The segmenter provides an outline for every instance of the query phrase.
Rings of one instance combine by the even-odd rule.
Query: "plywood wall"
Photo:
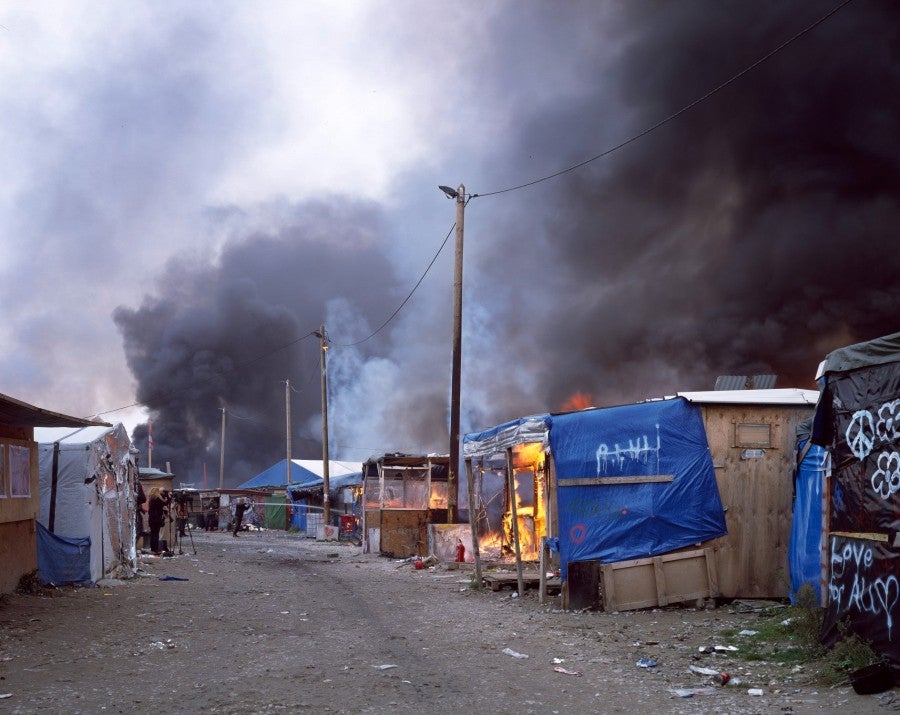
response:
[[[788,548],[792,516],[793,473],[795,468],[796,428],[799,422],[812,415],[812,407],[744,405],[703,405],[703,417],[721,498],[726,511],[727,536],[715,540],[720,596],[735,598],[779,598],[787,596],[789,589]]]

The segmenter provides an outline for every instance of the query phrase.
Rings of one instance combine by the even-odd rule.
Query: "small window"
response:
[[[735,446],[739,447],[760,448],[772,447],[772,434],[771,425],[766,424],[740,423],[735,426]]]
[[[31,474],[30,463],[31,450],[27,447],[13,445],[9,445],[9,473],[10,495],[13,497],[30,497],[30,478]]]

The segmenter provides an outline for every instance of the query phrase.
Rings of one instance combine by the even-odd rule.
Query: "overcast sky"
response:
[[[6,311],[0,327],[0,391],[48,409],[124,423],[145,450],[147,418],[153,418],[154,467],[168,462],[184,481],[199,481],[203,467],[217,474],[222,410],[227,414],[227,482],[236,485],[285,455],[285,381],[291,380],[293,457],[321,457],[321,411],[316,330],[324,323],[328,336],[330,456],[353,461],[380,452],[446,452],[451,352],[454,205],[436,187],[467,187],[464,278],[462,432],[482,430],[511,418],[584,404],[602,406],[713,386],[716,375],[777,373],[779,387],[812,387],[817,364],[830,349],[897,331],[900,206],[900,40],[896,5],[888,0],[856,0],[793,40],[839,3],[831,2],[312,2],[29,2],[0,8],[0,290]],[[694,102],[748,68],[747,72],[694,106]]]

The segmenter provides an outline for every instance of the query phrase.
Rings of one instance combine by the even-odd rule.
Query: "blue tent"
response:
[[[549,439],[557,477],[557,499],[559,518],[559,548],[563,581],[568,561],[600,560],[607,563],[658,555],[725,535],[727,530],[700,408],[681,397],[664,400],[550,416]]]
[[[250,479],[239,485],[237,489],[283,488],[288,486],[287,477],[287,459],[283,459]],[[322,478],[300,464],[298,460],[292,460],[291,471],[291,485],[304,486],[316,482],[322,483]]]

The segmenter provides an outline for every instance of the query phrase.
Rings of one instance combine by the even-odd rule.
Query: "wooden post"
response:
[[[520,597],[524,597],[524,581],[518,525],[517,504],[517,500],[514,475],[513,456],[512,448],[507,447],[506,452],[508,489],[512,516],[513,537],[517,570],[518,593]]]
[[[482,577],[480,555],[480,545],[477,527],[477,523],[476,500],[474,492],[474,477],[471,463],[471,459],[465,459],[465,466],[467,475],[469,514],[469,518],[475,569],[475,582],[476,588],[481,588],[482,584]]]

